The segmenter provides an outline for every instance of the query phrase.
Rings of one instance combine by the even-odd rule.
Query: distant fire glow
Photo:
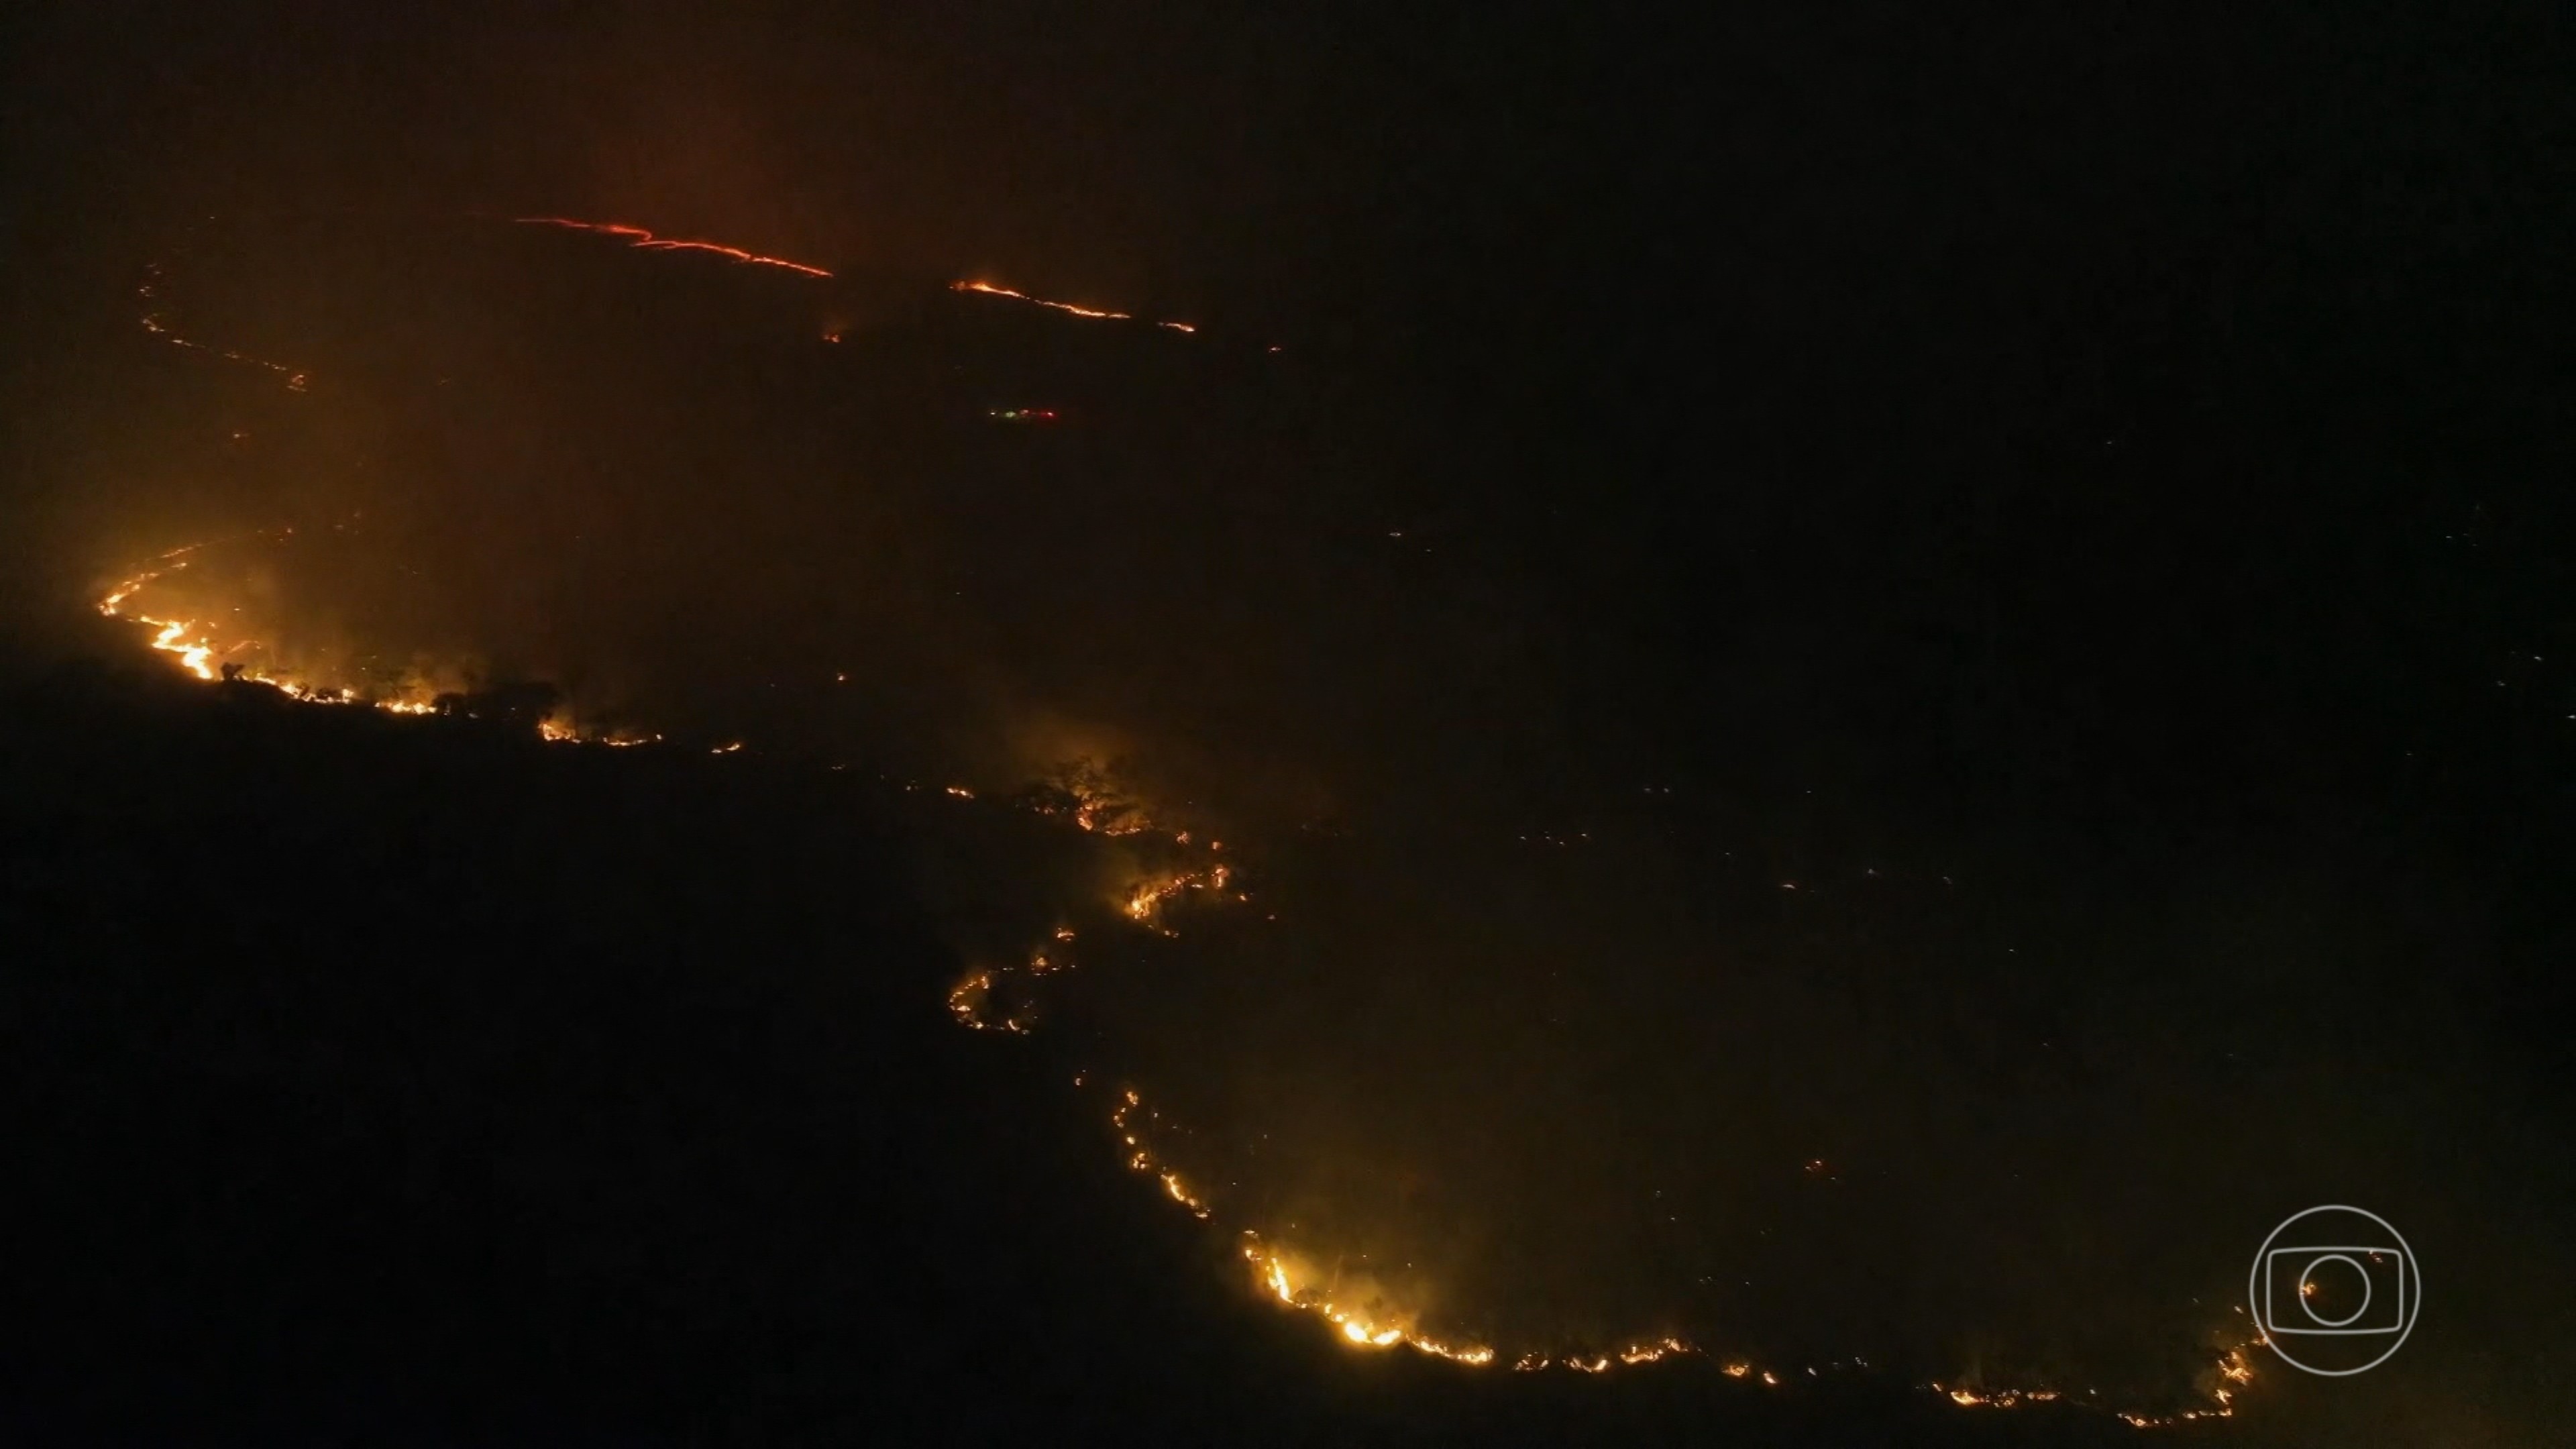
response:
[[[1038,297],[1018,290],[981,280],[952,282],[952,290],[1015,301],[1058,311],[1085,319],[1123,321],[1136,320],[1132,313],[1092,307]],[[1198,329],[1194,324],[1167,320],[1154,323],[1157,327],[1193,335]]]
[[[702,252],[739,263],[776,268],[823,280],[836,275],[828,269],[709,240],[666,238],[638,225],[555,216],[526,216],[512,219],[519,224],[557,227],[618,238],[634,248],[644,250]],[[1094,320],[1135,320],[1132,313],[1047,299],[983,280],[961,280],[951,284],[952,290],[1011,300]],[[1167,320],[1154,325],[1188,335],[1197,332],[1196,324]],[[845,331],[834,327],[823,334],[824,340],[837,343],[845,340]]]
[[[1069,303],[1048,300],[982,281],[960,281],[952,284],[954,290],[1015,300],[1064,312],[1079,317],[1106,320],[1132,320],[1132,314],[1110,310],[1089,308]]]
[[[646,228],[618,223],[595,222],[559,217],[515,217],[519,224],[553,226],[596,233],[625,239],[631,247],[647,250],[704,252],[741,263],[777,268],[815,278],[829,278],[834,274],[826,269],[787,259],[757,254],[740,248],[710,241],[660,238]]]
[[[147,279],[137,290],[137,298],[146,304],[139,323],[146,333],[175,347],[219,358],[226,361],[267,371],[278,376],[290,391],[303,392],[307,390],[309,378],[305,372],[290,366],[182,336],[175,331],[166,313],[159,306],[160,271],[155,267],[147,269]]]

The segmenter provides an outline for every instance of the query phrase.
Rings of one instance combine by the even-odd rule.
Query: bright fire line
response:
[[[1403,1346],[1473,1368],[1498,1363],[1497,1350],[1482,1344],[1454,1344],[1417,1333],[1408,1323],[1381,1319],[1294,1280],[1288,1253],[1246,1228],[1238,1247],[1260,1290],[1288,1308],[1317,1315],[1335,1326],[1338,1337],[1356,1348]],[[118,583],[95,604],[103,615],[131,620],[156,631],[148,642],[197,678],[213,681],[222,652],[192,622],[126,612],[126,603],[165,573],[189,567],[191,554],[228,538],[171,550]],[[1216,1212],[1207,1197],[1153,1150],[1147,1125],[1161,1118],[1132,1087],[1122,1091],[1109,1119],[1132,1170],[1156,1178],[1165,1196],[1199,1220],[1212,1222]],[[1136,927],[1174,935],[1161,918],[1164,902],[1196,890],[1212,901],[1249,899],[1228,889],[1232,868],[1212,862],[1202,870],[1171,870],[1132,884],[1113,901],[1119,913]],[[1707,1350],[1677,1338],[1658,1337],[1587,1355],[1522,1354],[1510,1364],[1518,1372],[1560,1367],[1591,1375],[1685,1356],[1710,1357]],[[2255,1376],[2247,1349],[2263,1342],[2259,1335],[2225,1350],[2215,1365],[2228,1386],[2211,1391],[2209,1406],[2160,1415],[2112,1409],[2114,1416],[2133,1427],[2154,1428],[2233,1416],[2235,1393]],[[955,1021],[969,1028],[1025,1034],[1031,1025],[1013,1014],[994,1021],[986,1015],[1003,971],[989,968],[972,973],[949,994],[947,1005]],[[2083,1398],[2049,1389],[1978,1390],[1934,1382],[1921,1387],[1962,1408],[2004,1408],[2057,1403],[2088,1406]],[[1120,835],[1167,833],[1086,792],[1077,792],[1071,823],[1087,832]],[[312,689],[297,682],[245,674],[277,686],[294,698],[317,703],[362,704],[400,713],[428,713],[430,706],[414,701],[361,700],[347,692]],[[1034,949],[1025,968],[1003,968],[1035,977],[1071,970],[1072,927],[1057,927],[1052,946]],[[1726,1376],[1781,1386],[1781,1376],[1738,1358],[1717,1363]],[[977,798],[967,787],[950,785],[938,792],[967,803]],[[576,741],[571,729],[546,729],[547,740]],[[1174,846],[1191,846],[1190,834],[1167,834]],[[737,742],[718,749],[719,754],[742,749]],[[1212,856],[1222,848],[1212,841],[1204,847]],[[963,289],[1001,291],[960,283]]]
[[[516,223],[530,225],[546,225],[625,238],[633,248],[646,250],[701,251],[741,263],[774,267],[817,278],[830,278],[835,274],[825,269],[787,259],[759,254],[725,244],[702,240],[660,238],[648,229],[627,224],[593,222],[566,217],[514,217]]]

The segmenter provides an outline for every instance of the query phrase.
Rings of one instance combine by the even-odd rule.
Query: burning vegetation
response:
[[[1465,1367],[1598,1374],[1683,1359],[1705,1360],[1730,1377],[1777,1389],[1820,1377],[1819,1365],[1764,1365],[1744,1355],[1715,1353],[1673,1334],[1654,1334],[1578,1348],[1491,1342],[1437,1327],[1394,1277],[1337,1262],[1342,1256],[1299,1246],[1294,1228],[1231,1221],[1224,1191],[1189,1172],[1162,1140],[1183,1130],[1131,1084],[1110,1091],[1105,1124],[1126,1168],[1154,1183],[1157,1196],[1191,1218],[1232,1234],[1251,1289],[1287,1309],[1320,1319],[1338,1340],[1358,1350],[1406,1349]],[[1053,1012],[1047,989],[1081,966],[1083,942],[1122,931],[1174,941],[1200,912],[1247,912],[1254,898],[1238,879],[1237,851],[1189,826],[1165,823],[1121,773],[1079,759],[1059,766],[1043,782],[991,795],[965,785],[903,787],[923,798],[1055,822],[1113,852],[1115,879],[1091,926],[1055,925],[1011,964],[976,967],[950,990],[946,1005],[955,1023],[970,1030],[1029,1037]],[[441,688],[428,678],[390,688],[365,688],[285,669],[259,640],[224,638],[194,616],[158,602],[193,567],[228,550],[279,544],[293,536],[284,529],[175,548],[119,580],[96,602],[100,614],[137,625],[144,643],[193,679],[267,687],[307,704],[378,709],[392,714],[477,719],[551,742],[623,746],[654,742],[658,735],[584,733],[562,714],[561,691],[541,682]],[[2049,1405],[2101,1408],[2136,1428],[2159,1427],[2230,1416],[2237,1394],[2253,1379],[2252,1339],[2216,1351],[2205,1404],[2163,1411],[2105,1405],[2098,1394],[2047,1387],[2001,1388],[1929,1382],[1924,1390],[1958,1407],[1984,1410]],[[1821,1365],[1826,1373],[1869,1372],[1866,1360]],[[745,750],[739,740],[714,747],[719,756]],[[1076,1078],[1080,1089],[1095,1076],[1088,1068]]]
[[[1296,1180],[1326,1150],[1309,1141],[1293,1149],[1263,1142],[1272,1117],[1214,1109],[1154,1083],[1192,1085],[1187,1070],[1126,1070],[1124,1061],[1111,1070],[1089,1063],[1080,1072],[1120,1160],[1178,1212],[1220,1235],[1241,1261],[1246,1290],[1319,1322],[1352,1350],[1409,1350],[1468,1368],[1600,1375],[1680,1360],[1704,1361],[1729,1378],[1785,1391],[1833,1373],[1881,1373],[1855,1355],[1753,1354],[1733,1340],[1715,1348],[1648,1311],[1552,1332],[1528,1326],[1545,1308],[1518,1319],[1488,1311],[1490,1303],[1512,1300],[1518,1285],[1497,1271],[1468,1292],[1442,1278],[1443,1266],[1378,1249],[1376,1240],[1297,1208],[1278,1182]],[[1274,816],[1267,835],[1194,804],[1182,790],[1142,785],[1129,773],[1080,762],[1026,785],[998,769],[921,777],[903,788],[926,808],[962,819],[1038,822],[1086,862],[1081,891],[1052,926],[974,953],[945,1000],[949,1016],[964,1029],[1039,1040],[1003,1044],[1011,1051],[1055,1050],[1054,1025],[1104,1010],[1094,1000],[1147,995],[1169,983],[1165,976],[1214,958],[1183,955],[1213,943],[1230,948],[1264,931],[1287,940],[1277,958],[1323,957],[1346,941],[1326,933],[1299,937],[1300,910],[1377,920],[1377,912],[1312,903],[1329,893],[1283,887],[1269,865],[1290,849]],[[264,603],[215,578],[217,563],[287,546],[297,535],[281,529],[174,549],[113,583],[96,602],[101,614],[135,625],[138,640],[198,681],[268,686],[297,701],[414,715],[475,718],[561,744],[643,745],[671,735],[726,758],[767,754],[767,736],[731,722],[694,731],[647,714],[599,715],[614,727],[583,717],[591,703],[581,691],[510,682],[520,671],[497,671],[459,650],[396,656],[295,644],[293,603],[272,619],[255,618]],[[1157,514],[1082,499],[1049,522],[1091,523],[1109,542],[1071,546],[1072,528],[1048,530],[1018,568],[990,570],[1032,585],[1047,612],[1080,608],[1088,596],[1132,587],[1141,624],[1122,629],[1065,627],[1060,652],[1094,675],[1113,675],[1130,662],[1187,637],[1194,618],[1153,591],[1164,563],[1142,568],[1122,555],[1135,518]],[[1583,890],[1624,908],[1664,890],[1655,873],[1602,864],[1598,879],[1581,875],[1591,857],[1607,857],[1609,828],[1550,818],[1505,838],[1413,844],[1428,876],[1477,880],[1470,907],[1484,930],[1505,939],[1546,913],[1545,892],[1509,889],[1477,862],[1542,843]],[[2253,1371],[2240,1343],[2212,1354],[2208,1395],[2184,1408],[2127,1399],[2108,1409],[2105,1393],[2029,1377],[2012,1386],[1946,1376],[1921,1387],[1945,1403],[1980,1410],[2046,1405],[2104,1408],[2141,1427],[2226,1416]],[[1265,977],[1244,969],[1244,996],[1209,1016],[1297,1018],[1308,1025],[1278,1029],[1283,1039],[1331,1040],[1343,1052],[1394,1064],[1370,1085],[1400,1080],[1405,1042],[1358,1046],[1371,1006],[1318,1007],[1328,987],[1290,970]],[[829,270],[714,242],[668,240],[637,226],[532,216],[528,225],[601,235],[648,253],[696,255],[819,282]],[[870,684],[893,652],[852,646],[848,631],[816,629],[792,642],[803,648],[819,636],[834,654],[780,655],[817,689]],[[979,582],[972,572],[902,578],[905,590],[929,603],[885,632],[946,640],[943,613]],[[1011,303],[1086,321],[1138,321],[1125,312],[1045,300],[992,283],[957,282],[951,290],[973,300]],[[1205,661],[1226,655],[1183,655],[1194,667],[1173,667],[1189,686],[1162,691],[1178,718],[1195,722],[1193,693],[1221,685]],[[835,568],[875,568],[904,530],[886,529],[831,557]],[[1318,855],[1333,856],[1344,833],[1330,811],[1315,811],[1300,834]],[[1394,848],[1347,870],[1380,887],[1403,875],[1403,856]],[[1477,975],[1467,970],[1449,981],[1457,1020],[1472,1021],[1480,1007]],[[1350,1219],[1378,1210],[1366,1189],[1333,1189]],[[1437,1210],[1424,1210],[1411,1238],[1389,1237],[1396,1243],[1428,1241],[1443,1228]],[[1013,408],[987,414],[1012,423],[1052,421],[1052,408]],[[1210,622],[1203,631],[1229,651],[1248,647],[1239,629]],[[1802,872],[1793,888],[1803,904],[1835,889]],[[1481,642],[1496,633],[1485,613],[1471,613],[1462,632]],[[1220,735],[1226,762],[1256,758],[1260,751]],[[1402,636],[1417,657],[1469,652],[1420,646],[1430,633]],[[1833,1180],[1801,1150],[1796,1171],[1819,1184]],[[1365,637],[1397,614],[1364,615],[1354,634]],[[1385,597],[1404,597],[1417,583],[1407,574],[1387,583]],[[1367,536],[1406,544],[1407,529],[1371,529]],[[1237,707],[1228,718],[1260,725],[1260,709]],[[1324,698],[1334,680],[1321,672],[1307,695]],[[1115,337],[1117,329],[1066,325],[1069,331]],[[703,612],[727,601],[691,597],[690,610]],[[1296,740],[1295,717],[1269,739]],[[1192,729],[1173,724],[1162,738],[1187,740]],[[1641,795],[1660,801],[1670,788],[1648,785]],[[1350,1094],[1365,1105],[1372,1092],[1354,1083]],[[1164,321],[1158,326],[1189,334],[1192,325]],[[1562,1115],[1579,1123],[1584,1111],[1569,1104]],[[1187,1126],[1195,1115],[1226,1126]],[[794,595],[802,608],[819,588]],[[1273,656],[1293,660],[1302,643]]]

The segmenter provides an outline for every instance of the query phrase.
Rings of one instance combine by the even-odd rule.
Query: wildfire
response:
[[[1423,1353],[1472,1366],[1485,1366],[1495,1361],[1495,1351],[1482,1346],[1455,1346],[1416,1334],[1400,1323],[1378,1321],[1352,1307],[1337,1304],[1319,1289],[1295,1287],[1284,1255],[1266,1246],[1256,1233],[1246,1230],[1241,1250],[1244,1259],[1254,1267],[1257,1282],[1284,1306],[1313,1313],[1336,1325],[1341,1336],[1352,1345],[1381,1348],[1403,1344]]]
[[[1455,1344],[1421,1333],[1411,1318],[1338,1300],[1323,1286],[1298,1282],[1294,1253],[1245,1228],[1239,1249],[1258,1290],[1285,1307],[1324,1319],[1343,1342],[1360,1349],[1404,1346],[1469,1367],[1487,1367],[1502,1361],[1496,1349],[1484,1344]],[[1130,1170],[1156,1178],[1164,1195],[1203,1222],[1215,1219],[1214,1204],[1154,1147],[1150,1130],[1162,1120],[1135,1088],[1122,1091],[1109,1119]],[[1116,902],[1127,920],[1166,935],[1174,934],[1161,921],[1165,904],[1195,890],[1212,891],[1221,900],[1234,872],[1229,865],[1213,864],[1202,870],[1172,869],[1135,882]],[[1667,1335],[1606,1350],[1556,1356],[1526,1352],[1510,1362],[1514,1371],[1533,1372],[1559,1367],[1591,1376],[1683,1357],[1708,1357],[1708,1350]],[[1041,799],[1027,806],[1038,813],[1065,816],[1086,833],[1129,835],[1155,830],[1129,802],[1119,798],[1099,779],[1085,776],[1062,788],[1069,805]],[[1071,963],[1041,948],[1024,968],[980,969],[949,995],[950,1013],[968,1028],[1025,1033],[1029,1027],[1015,1016],[994,1021],[989,1014],[991,996],[1004,973],[1022,971],[1033,978],[1070,967]],[[1989,1392],[1933,1384],[1922,1386],[1961,1407],[2008,1408],[2061,1402],[2061,1393],[2048,1389],[2006,1389]],[[2123,1412],[2123,1420],[2139,1427],[2157,1427],[2231,1415],[2231,1394],[2223,1388],[2213,1395],[2214,1406],[2161,1417]],[[1715,1365],[1727,1377],[1782,1388],[1782,1374],[1741,1359],[1729,1359]],[[2250,1379],[2252,1370],[2240,1348],[2220,1360],[2220,1373],[2238,1385]],[[1178,830],[1164,837],[1175,847],[1191,847],[1191,832]],[[1053,939],[1070,943],[1075,932],[1059,926]],[[947,793],[972,798],[970,793],[952,786]],[[1204,847],[1213,855],[1222,847],[1212,840]],[[1808,1171],[1822,1171],[1824,1164],[1811,1162]]]
[[[1232,875],[1231,867],[1220,864],[1206,870],[1173,872],[1156,879],[1141,881],[1131,887],[1120,908],[1130,919],[1168,937],[1178,933],[1164,925],[1161,919],[1163,903],[1187,891],[1210,890],[1221,896]],[[1186,832],[1175,841],[1187,841]]]
[[[1170,1197],[1202,1220],[1209,1218],[1211,1214],[1205,1203],[1187,1188],[1176,1173],[1167,1171],[1160,1174],[1160,1179]]]
[[[559,217],[520,217],[513,220],[519,224],[552,226],[625,238],[633,249],[706,252],[740,263],[778,268],[815,278],[829,278],[834,274],[825,269],[786,259],[756,254],[743,249],[709,241],[659,238],[648,229],[624,224],[595,222]]]
[[[1935,1392],[1942,1392],[1954,1403],[1963,1407],[1988,1407],[2007,1408],[2026,1403],[2043,1403],[2056,1401],[2060,1396],[2052,1390],[2004,1390],[1991,1394],[1983,1394],[1961,1388],[1944,1390],[1939,1383],[1930,1385]]]
[[[190,643],[183,638],[190,626],[186,621],[162,621],[146,617],[140,621],[146,624],[160,624],[160,629],[151,642],[151,648],[174,654],[184,667],[201,679],[212,680],[217,676],[208,663],[214,652],[211,645],[201,639]]]
[[[281,377],[290,391],[305,392],[309,378],[305,372],[285,365],[229,349],[195,341],[179,335],[171,328],[165,314],[152,305],[158,301],[159,269],[147,268],[147,280],[137,289],[137,297],[148,305],[139,320],[145,332],[173,346],[210,355],[238,364],[264,369]]]
[[[134,621],[157,631],[149,642],[152,649],[173,655],[179,664],[200,679],[212,681],[217,675],[211,663],[217,652],[208,637],[188,638],[194,628],[192,621],[165,619],[136,613]],[[223,539],[171,549],[153,561],[167,567],[145,569],[116,584],[96,605],[102,615],[112,618],[126,617],[123,608],[126,602],[167,572],[188,567],[190,555]]]
[[[971,974],[950,991],[948,1005],[953,1018],[961,1025],[973,1030],[996,1030],[1016,1034],[1026,1034],[1028,1027],[1015,1016],[988,1021],[985,1010],[996,984],[996,974],[989,969]]]
[[[188,568],[201,550],[248,539],[286,540],[295,532],[289,528],[240,534],[170,550],[110,588],[95,604],[102,616],[128,620],[153,631],[146,643],[151,649],[169,655],[180,668],[201,681],[265,685],[294,700],[307,704],[366,707],[400,715],[429,715],[440,711],[438,703],[418,696],[429,692],[426,686],[411,686],[409,693],[367,694],[275,671],[266,660],[267,646],[247,640],[223,646],[193,619],[165,617],[127,608],[147,589],[168,574]],[[535,724],[541,738],[550,742],[629,746],[657,741],[661,736],[594,738],[583,735],[572,721],[550,715]]]
[[[641,226],[553,216],[513,217],[517,224],[551,226],[621,238],[635,249],[704,252],[744,264],[774,267],[817,279],[827,279],[835,275],[827,269],[780,257],[759,254],[731,245],[707,240],[664,238]],[[1017,301],[1095,320],[1134,320],[1133,314],[1042,298],[984,280],[962,280],[951,283],[952,290]],[[1196,324],[1165,320],[1154,325],[1185,334],[1195,334]],[[824,332],[824,340],[837,343],[845,339],[843,330],[836,328]],[[298,374],[293,385],[302,386]]]
[[[1122,321],[1140,320],[1131,313],[1103,308],[1097,308],[1043,298],[984,280],[961,280],[950,283],[951,290],[994,297],[1051,309],[1086,319]],[[1175,320],[1156,320],[1153,326],[1192,336],[1200,330],[1197,324]],[[1267,346],[1266,351],[1275,354],[1284,350],[1276,344]]]
[[[1202,1197],[1185,1183],[1179,1173],[1158,1161],[1139,1135],[1144,1129],[1133,1119],[1142,1110],[1149,1119],[1160,1115],[1144,1107],[1139,1093],[1131,1088],[1123,1092],[1120,1104],[1111,1114],[1111,1123],[1129,1152],[1129,1164],[1132,1170],[1153,1175],[1160,1181],[1169,1197],[1202,1221],[1211,1218],[1212,1212]]]
[[[1469,1367],[1490,1367],[1502,1361],[1494,1346],[1451,1342],[1422,1333],[1412,1314],[1337,1299],[1329,1285],[1299,1282],[1300,1256],[1246,1228],[1239,1246],[1257,1289],[1289,1309],[1321,1317],[1338,1337],[1355,1348],[1405,1347]],[[166,573],[189,566],[190,556],[207,544],[172,550],[110,589],[96,604],[101,613],[152,629],[148,643],[198,679],[259,679],[302,701],[372,707],[405,714],[431,713],[434,706],[416,701],[362,699],[351,692],[253,673],[223,659],[224,652],[193,621],[126,612],[129,604]],[[1005,1011],[995,1000],[1008,977],[1043,977],[1074,969],[1074,928],[1061,925],[1018,966],[981,966],[956,984],[945,998],[952,1020],[969,1029],[1028,1034],[1029,994]],[[1131,1170],[1156,1180],[1162,1195],[1200,1221],[1214,1221],[1217,1207],[1207,1192],[1159,1152],[1152,1136],[1163,1119],[1133,1087],[1122,1091],[1108,1119]],[[1113,837],[1158,831],[1174,849],[1195,849],[1189,831],[1161,832],[1095,776],[1025,806],[1039,813],[1066,816],[1081,830]],[[1128,921],[1169,936],[1162,919],[1166,903],[1195,891],[1226,900],[1234,868],[1212,862],[1201,869],[1167,869],[1131,885],[1115,902]],[[1560,1356],[1527,1352],[1510,1361],[1514,1371],[1535,1372],[1559,1367],[1591,1376],[1683,1357],[1706,1357],[1709,1351],[1668,1335]],[[2215,1367],[2225,1386],[2212,1389],[2206,1405],[2163,1416],[2116,1410],[2116,1417],[2137,1428],[2155,1428],[2233,1416],[2235,1392],[2255,1376],[2245,1343],[2226,1349]],[[2003,1409],[2062,1402],[2060,1392],[2048,1389],[1979,1389],[1934,1383],[1922,1386],[1960,1408]],[[1781,1387],[1781,1375],[1744,1359],[1730,1358],[1714,1366],[1729,1378]],[[546,720],[537,727],[547,741],[580,741],[572,724]],[[908,786],[970,803],[977,793],[964,785]],[[627,747],[660,738],[622,736],[593,742]],[[637,231],[548,219],[529,220],[627,234]],[[745,746],[732,741],[713,753],[739,753]],[[977,284],[961,288],[1017,295]],[[1222,848],[1212,840],[1203,846],[1212,856]]]
[[[1020,301],[1086,318],[1108,320],[1132,320],[1132,314],[1084,307],[1074,304],[1043,299],[1011,289],[980,281],[959,281],[952,284],[952,290],[975,293]]]
[[[1177,876],[1158,882],[1139,883],[1132,891],[1123,908],[1130,918],[1140,923],[1151,923],[1159,913],[1161,902],[1188,885],[1188,876]]]

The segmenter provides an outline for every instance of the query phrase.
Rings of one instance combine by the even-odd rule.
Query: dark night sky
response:
[[[2169,1390],[2260,1233],[2289,1209],[2349,1194],[2422,1228],[2461,1313],[2344,1398],[2276,1382],[2277,1417],[2523,1444],[2557,1411],[2569,1317],[2532,1290],[2565,1185],[2561,1048],[2530,1006],[2558,970],[2576,687],[2569,633],[2564,253],[2571,175],[2563,26],[2541,7],[2180,16],[2109,6],[1969,18],[1935,7],[1735,10],[1123,5],[55,7],[12,21],[6,625],[20,663],[83,650],[78,589],[128,559],[211,532],[368,513],[366,538],[224,577],[298,609],[302,636],[451,652],[563,681],[580,709],[1007,784],[1074,750],[1123,753],[1158,807],[1239,836],[1287,923],[1109,945],[1059,1006],[1068,1033],[1205,1125],[1191,1170],[1238,1178],[1247,1221],[1300,1221],[1340,1253],[1419,1258],[1462,1327],[1542,1344],[1652,1324],[1794,1363],[1873,1344],[1904,1373],[2037,1372]],[[315,370],[311,395],[174,365],[133,327],[135,279],[163,262],[189,329]],[[830,285],[506,225],[526,213],[619,220],[821,264]],[[958,302],[935,284],[963,276],[1204,325],[1191,339]],[[968,866],[1010,920],[1082,893],[1096,860]],[[1079,424],[1039,439],[926,418],[1062,398]],[[2070,1280],[2109,1306],[2069,1328]]]

